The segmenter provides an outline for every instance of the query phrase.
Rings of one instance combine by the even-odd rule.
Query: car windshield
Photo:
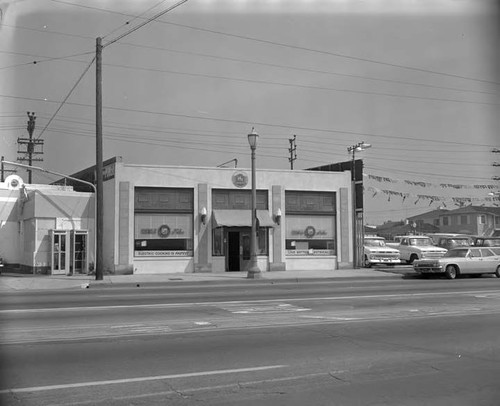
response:
[[[424,246],[433,245],[431,239],[429,238],[411,238],[410,241],[410,245],[419,246]]]
[[[468,239],[452,239],[449,241],[450,245],[455,246],[466,246],[470,245],[470,243]]]
[[[485,239],[483,245],[486,246],[491,247],[496,246],[500,246],[500,239]]]
[[[364,240],[364,244],[365,246],[376,247],[385,247],[386,245],[384,240],[380,239],[366,239]]]
[[[450,249],[445,255],[445,257],[465,257],[468,251],[469,250],[463,249]]]

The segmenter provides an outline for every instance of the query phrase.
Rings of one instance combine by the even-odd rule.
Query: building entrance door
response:
[[[64,274],[68,273],[69,269],[69,257],[68,253],[69,245],[69,232],[65,230],[50,230],[51,242],[51,256],[52,260],[51,267],[51,274]]]
[[[229,231],[227,235],[227,271],[234,272],[240,272],[240,231]]]
[[[88,232],[85,230],[75,230],[71,232],[72,254],[72,262],[71,267],[74,274],[87,274],[88,270],[88,266],[87,255],[88,255],[87,248]]]
[[[237,272],[246,270],[250,260],[250,230],[245,229],[241,229],[236,231],[234,230],[227,232],[227,256],[226,260],[227,266],[227,271],[232,271]]]

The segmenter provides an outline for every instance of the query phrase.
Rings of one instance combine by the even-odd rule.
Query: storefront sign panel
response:
[[[168,250],[164,250],[162,251],[136,251],[135,250],[134,255],[138,257],[192,257],[193,255],[193,251],[178,251]]]
[[[286,250],[286,255],[289,256],[331,256],[335,255],[334,250],[325,250],[313,249],[309,249],[307,250]]]

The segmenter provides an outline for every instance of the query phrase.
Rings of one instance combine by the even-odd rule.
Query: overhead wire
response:
[[[166,24],[183,28],[230,37],[287,48],[305,51],[359,61],[392,67],[432,74],[442,76],[447,76],[467,80],[480,82],[489,84],[500,85],[500,82],[465,76],[416,67],[377,60],[328,51],[274,41],[268,40],[242,35],[230,33],[204,28],[159,20],[158,23]],[[85,6],[61,0],[50,0],[53,2],[80,7],[116,14],[131,16],[124,13],[116,12],[112,10],[97,7]]]
[[[119,111],[131,113],[147,114],[152,115],[174,117],[192,119],[204,121],[211,121],[234,124],[240,124],[262,126],[273,128],[279,128],[288,129],[292,131],[309,131],[327,133],[331,133],[360,136],[368,137],[368,136],[381,138],[409,140],[442,144],[470,145],[477,146],[479,145],[491,147],[495,147],[498,145],[491,145],[453,141],[446,141],[429,138],[422,138],[395,136],[385,134],[329,128],[311,127],[272,123],[270,122],[241,120],[216,117],[199,116],[195,115],[164,112],[158,111],[111,106],[103,106],[103,109],[107,109],[113,111]],[[31,97],[25,97],[0,94],[1,97],[23,100],[36,101],[40,101],[52,103],[60,103],[55,101]],[[66,102],[66,104],[76,106],[88,108],[94,108],[95,106],[89,104],[72,102]]]

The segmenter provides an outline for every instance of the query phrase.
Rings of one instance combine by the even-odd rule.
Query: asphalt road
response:
[[[0,298],[0,357],[2,372],[0,384],[0,405],[11,405],[305,405],[500,405],[500,389],[497,382],[500,371],[500,280],[483,276],[452,281],[437,279],[336,280],[303,283],[219,284],[166,287],[111,288],[65,292],[8,293]]]

